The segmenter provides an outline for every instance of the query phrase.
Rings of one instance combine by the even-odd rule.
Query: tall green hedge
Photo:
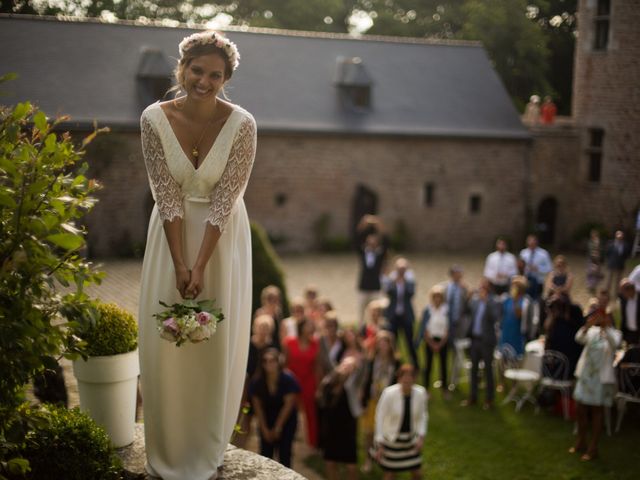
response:
[[[269,285],[274,285],[280,288],[282,292],[283,312],[285,316],[289,315],[289,305],[284,278],[284,273],[282,269],[278,255],[273,248],[266,232],[261,226],[256,223],[251,223],[253,291],[252,312],[260,307],[260,296],[262,289]]]

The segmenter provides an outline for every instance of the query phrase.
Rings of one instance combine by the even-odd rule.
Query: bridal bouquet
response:
[[[158,330],[162,338],[179,346],[186,342],[197,343],[207,340],[216,333],[217,323],[225,319],[220,309],[215,307],[215,302],[211,300],[184,300],[183,302],[170,305],[160,301],[161,305],[167,308],[166,310],[154,315],[158,323]]]

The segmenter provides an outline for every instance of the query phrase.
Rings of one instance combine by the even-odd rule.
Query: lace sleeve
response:
[[[244,191],[247,184],[254,160],[256,148],[256,128],[255,121],[251,118],[246,118],[242,123],[232,146],[225,169],[219,181],[212,192],[210,209],[207,221],[214,226],[217,226],[223,232],[236,201]]]
[[[172,221],[175,217],[184,218],[184,213],[180,187],[176,181],[171,175],[168,168],[163,148],[159,137],[148,118],[144,117],[141,120],[141,133],[143,155],[154,199],[156,203],[160,219],[163,221]]]

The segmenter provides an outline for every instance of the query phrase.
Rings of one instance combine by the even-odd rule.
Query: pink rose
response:
[[[224,42],[219,39],[216,39],[215,44],[215,46],[219,48],[223,48],[224,46]]]
[[[171,317],[163,321],[163,327],[168,330],[176,334],[179,332],[179,328],[174,318],[172,317]]]
[[[209,313],[205,312],[200,312],[196,314],[196,319],[200,325],[206,325],[211,322],[210,321],[211,316]]]

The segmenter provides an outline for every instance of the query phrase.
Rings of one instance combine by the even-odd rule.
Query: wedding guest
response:
[[[318,302],[319,297],[318,288],[314,285],[309,285],[303,289],[303,295],[305,310],[305,316],[313,320],[316,325],[319,321],[321,316],[319,301]]]
[[[629,275],[629,280],[633,283],[635,288],[637,292],[640,292],[640,265],[639,263],[632,271]]]
[[[396,373],[400,365],[395,353],[393,334],[385,330],[379,330],[375,338],[374,350],[368,353],[365,369],[366,374],[364,378],[362,403],[364,410],[361,420],[361,426],[365,440],[365,451],[370,451],[373,447],[373,443],[375,427],[375,410],[383,390],[395,382]],[[371,471],[371,456],[366,455],[362,469],[365,474]]]
[[[445,302],[444,289],[438,285],[432,288],[429,295],[430,301],[423,313],[419,332],[424,332],[421,341],[425,343],[426,366],[424,374],[424,385],[427,390],[431,384],[430,379],[434,353],[438,354],[440,359],[441,380],[440,384],[443,390],[444,394],[448,394],[447,371],[447,350],[450,324],[449,321],[449,307]]]
[[[274,335],[274,324],[273,317],[268,314],[261,314],[256,317],[253,322],[251,339],[249,345],[249,349],[245,381],[241,405],[237,423],[243,433],[240,435],[234,435],[234,445],[244,449],[251,433],[253,412],[249,395],[249,388],[251,380],[255,375],[258,368],[262,352],[268,348],[275,348]]]
[[[261,290],[261,307],[257,309],[253,317],[255,318],[260,315],[266,314],[272,316],[274,323],[274,332],[280,332],[280,327],[283,318],[282,299],[281,289],[274,285],[270,285]],[[274,337],[275,346],[280,349],[280,340],[278,337]]]
[[[358,251],[360,267],[358,286],[360,301],[360,313],[359,326],[364,325],[364,315],[366,306],[373,300],[381,296],[381,278],[387,256],[388,246],[388,238],[385,234],[384,226],[378,217],[371,215],[364,215],[357,226],[357,231],[359,239],[358,244]]]
[[[538,239],[536,235],[531,234],[527,236],[526,243],[527,247],[520,252],[520,257],[525,263],[525,273],[528,283],[528,290],[527,292],[532,299],[538,300],[541,296],[546,276],[552,269],[552,263],[548,252],[544,249],[538,246]]]
[[[345,355],[338,366],[330,373],[323,378],[318,390],[318,402],[323,412],[323,430],[325,437],[325,441],[323,445],[323,456],[326,466],[326,475],[328,480],[339,480],[338,464],[344,464],[347,473],[346,478],[350,480],[357,480],[357,420],[363,411],[358,397],[360,372],[362,368],[361,359],[354,355]]]
[[[615,374],[613,366],[614,356],[622,337],[621,332],[614,328],[612,315],[604,309],[601,302],[594,310],[587,315],[586,323],[576,334],[575,341],[585,346],[583,350],[577,365],[575,373],[577,380],[573,395],[577,405],[578,434],[575,445],[569,449],[570,453],[582,453],[581,460],[586,461],[592,460],[598,456],[598,444],[603,425],[603,409],[612,405],[615,392]],[[589,416],[591,420],[591,440],[587,443],[587,435]]]
[[[640,330],[640,292],[637,292],[635,286],[628,278],[624,278],[620,283],[619,295],[618,297],[620,312],[621,324],[621,328],[623,339],[628,345],[635,345],[640,343],[639,328]]]
[[[386,303],[384,299],[376,299],[369,303],[365,311],[365,323],[362,327],[359,333],[362,345],[366,353],[372,353],[375,348],[376,340],[378,332],[386,328],[388,328],[384,314]]]
[[[555,122],[555,118],[557,113],[557,108],[555,104],[550,96],[545,96],[541,108],[541,123],[547,125],[553,124]]]
[[[582,351],[582,345],[575,341],[575,336],[578,331],[584,324],[584,320],[579,307],[574,308],[567,296],[559,294],[554,294],[548,301],[546,306],[547,312],[544,324],[545,342],[545,350],[557,351],[563,353],[567,358],[569,362],[569,371],[574,372],[579,358]]]
[[[448,345],[452,345],[454,339],[464,338],[466,331],[466,313],[465,309],[469,294],[469,290],[463,279],[464,271],[460,265],[452,265],[449,270],[450,280],[446,283],[444,293],[448,310],[449,332],[450,332]]]
[[[588,258],[587,262],[586,281],[587,289],[591,294],[595,294],[598,284],[602,280],[603,276],[601,271],[602,257],[602,246],[599,232],[595,229],[591,229],[587,247],[587,252]]]
[[[510,296],[505,299],[502,305],[501,323],[500,330],[500,346],[507,344],[511,346],[518,357],[524,356],[524,345],[531,314],[531,298],[526,294],[527,288],[527,282],[526,278],[519,276],[512,277]]]
[[[480,362],[484,362],[484,372],[486,380],[485,401],[483,408],[488,409],[492,407],[495,393],[493,370],[493,360],[494,350],[497,342],[496,329],[500,322],[500,305],[495,302],[490,294],[489,288],[485,285],[481,285],[470,301],[470,311],[471,323],[467,334],[471,339],[470,353],[471,357],[471,364],[470,379],[471,389],[469,399],[463,402],[464,406],[476,404],[478,399],[479,367]]]
[[[416,369],[411,365],[407,364],[400,367],[397,376],[398,383],[384,389],[377,405],[375,419],[375,449],[373,453],[384,472],[383,480],[392,480],[397,472],[409,471],[414,480],[421,480],[422,450],[427,430],[428,415],[427,408],[428,396],[424,387],[415,384]]]
[[[619,285],[622,276],[626,261],[629,256],[630,251],[624,237],[624,232],[620,230],[615,232],[614,240],[608,243],[606,250],[606,260],[608,271],[609,271],[607,279],[607,288],[610,292],[612,284]]]
[[[289,309],[291,316],[286,318],[281,322],[280,335],[281,342],[286,337],[297,337],[297,325],[305,316],[304,300],[300,297],[296,297],[291,301]]]
[[[279,462],[286,467],[291,468],[292,445],[297,427],[297,398],[301,387],[292,375],[282,370],[279,351],[274,348],[268,348],[262,352],[259,365],[255,376],[250,385],[249,392],[258,422],[260,437],[260,454],[271,459],[276,452]]]
[[[491,290],[496,295],[501,295],[508,292],[511,278],[518,274],[517,261],[516,257],[511,253],[507,251],[507,241],[503,238],[499,237],[496,241],[496,250],[487,256],[485,263],[483,275],[491,282]]]
[[[339,332],[339,321],[335,311],[330,311],[325,316],[325,329],[319,339],[319,357],[320,375],[324,376],[333,370],[339,363],[343,356],[346,347]]]
[[[523,122],[529,125],[536,125],[540,123],[540,104],[541,98],[537,95],[531,95],[530,99],[525,108],[525,111],[523,115]]]
[[[272,316],[268,314],[260,314],[254,319],[252,327],[252,334],[249,349],[247,372],[249,378],[252,378],[256,372],[261,354],[266,348],[275,347],[274,330],[274,321]]]
[[[314,336],[314,324],[312,320],[306,317],[298,324],[298,337],[286,337],[283,346],[287,367],[294,375],[301,387],[300,403],[305,417],[307,440],[308,445],[315,448],[318,444],[318,432],[315,396],[319,373],[319,342]]]
[[[557,255],[553,260],[553,269],[547,277],[545,283],[545,289],[547,292],[547,296],[551,296],[555,294],[561,294],[570,297],[570,294],[574,279],[573,274],[570,272],[566,258],[562,255]]]
[[[386,310],[385,314],[390,326],[390,330],[398,342],[398,335],[400,330],[404,334],[408,349],[413,363],[416,369],[418,368],[418,361],[413,341],[413,327],[415,319],[415,315],[412,304],[412,298],[415,292],[415,282],[413,273],[409,269],[409,263],[406,259],[401,257],[395,261],[394,269],[385,280],[385,291],[389,299],[389,304]]]

